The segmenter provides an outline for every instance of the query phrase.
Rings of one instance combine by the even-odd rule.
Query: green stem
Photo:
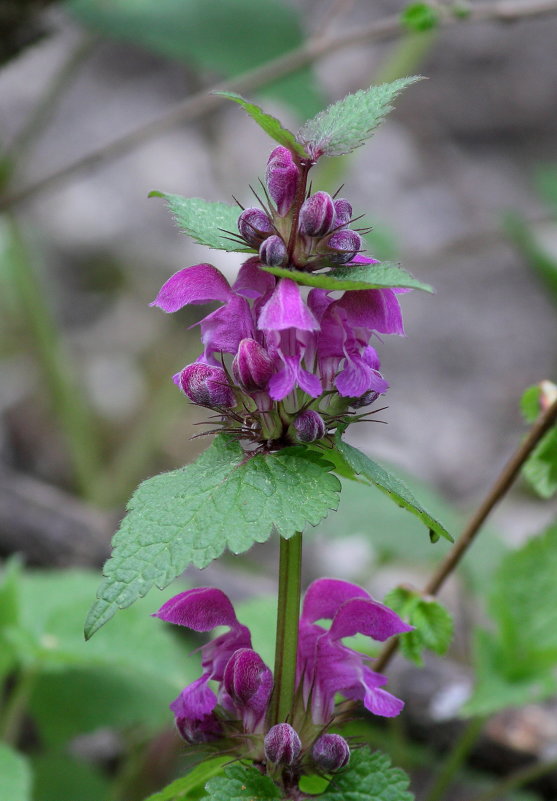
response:
[[[466,725],[442,766],[426,798],[426,801],[440,801],[448,788],[452,783],[456,775],[464,763],[478,739],[485,722],[484,717],[473,718],[467,725]]]
[[[281,537],[280,544],[279,581],[274,679],[275,683],[271,700],[269,718],[271,726],[291,718],[295,689],[301,583],[302,534],[299,532],[287,540]]]
[[[18,741],[22,722],[28,705],[29,698],[33,689],[37,675],[37,669],[34,667],[21,672],[10,694],[2,713],[0,724],[0,740],[12,746],[16,746]]]
[[[520,769],[510,774],[492,787],[474,798],[473,801],[497,801],[506,797],[509,792],[520,788],[527,784],[552,772],[557,771],[557,759],[546,762],[538,762]]]

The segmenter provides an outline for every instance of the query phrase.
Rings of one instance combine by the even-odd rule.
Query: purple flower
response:
[[[252,338],[246,338],[240,341],[237,353],[233,360],[232,367],[234,376],[239,385],[249,392],[265,389],[274,371],[273,361],[264,347]]]
[[[288,213],[294,201],[300,172],[289,149],[279,145],[272,152],[269,158],[266,171],[266,181],[269,194],[276,204],[278,213],[282,217]]]
[[[235,651],[228,661],[224,673],[221,700],[222,705],[230,711],[237,711],[242,720],[245,732],[250,733],[256,732],[264,720],[273,687],[273,676],[271,671],[256,652],[248,648],[242,648]]]
[[[349,201],[343,198],[339,198],[334,201],[335,215],[335,219],[334,224],[335,228],[348,225],[352,217],[353,209]]]
[[[300,754],[302,747],[300,737],[294,728],[287,723],[280,723],[273,726],[266,735],[264,741],[265,754],[267,759],[272,763],[288,766],[294,765]]]
[[[299,228],[301,233],[313,237],[320,237],[331,231],[334,225],[335,217],[335,206],[332,198],[327,192],[319,191],[307,198],[301,206],[299,220]]]
[[[232,407],[236,405],[236,401],[225,372],[223,368],[199,363],[195,363],[185,367],[179,375],[179,383],[183,391],[194,403],[210,407]]]
[[[324,578],[313,582],[306,592],[300,623],[300,638],[298,656],[298,682],[302,689],[304,703],[311,706],[311,716],[316,725],[329,723],[333,717],[335,696],[337,692],[350,699],[362,700],[366,708],[375,714],[388,717],[397,715],[403,707],[403,702],[381,689],[388,679],[371,670],[366,664],[368,657],[342,644],[342,639],[359,633],[379,641],[413,629],[387,607],[373,599],[363,588],[345,581]],[[322,619],[332,620],[329,631],[316,623]]]
[[[294,425],[297,439],[302,443],[311,443],[324,437],[326,432],[326,427],[323,419],[315,410],[307,409],[299,414],[294,421]]]
[[[272,235],[263,241],[259,249],[259,256],[262,263],[268,266],[281,266],[286,264],[287,258],[287,249],[281,237],[277,235]]]
[[[253,247],[258,248],[262,241],[271,234],[274,230],[273,224],[266,214],[262,210],[255,208],[248,208],[241,213],[238,219],[238,228],[241,235],[246,242]]]
[[[315,743],[312,750],[312,757],[317,767],[321,770],[327,773],[337,772],[348,764],[350,757],[350,749],[346,740],[338,734],[323,734]]]

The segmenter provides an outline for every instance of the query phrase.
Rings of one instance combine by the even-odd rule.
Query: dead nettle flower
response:
[[[239,622],[229,599],[220,589],[200,588],[186,591],[170,599],[154,615],[162,620],[201,632],[208,632],[219,626],[227,626],[229,630],[201,647],[202,675],[184,689],[171,705],[179,732],[190,745],[212,743],[221,750],[262,761],[266,760],[291,768],[296,765],[300,774],[317,766],[324,772],[333,772],[348,763],[349,749],[342,737],[324,734],[324,730],[335,722],[335,695],[363,702],[364,707],[376,715],[388,717],[399,715],[404,703],[382,689],[388,680],[368,667],[369,657],[344,645],[341,640],[359,633],[381,642],[392,636],[411,630],[392,610],[373,599],[365,589],[343,580],[324,578],[313,582],[306,592],[299,624],[299,643],[297,665],[297,700],[290,723],[279,723],[271,727],[266,719],[273,686],[272,672],[253,648],[249,629]],[[316,620],[331,620],[329,629],[317,624]]]

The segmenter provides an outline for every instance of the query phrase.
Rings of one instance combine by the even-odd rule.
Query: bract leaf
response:
[[[233,234],[238,233],[237,222],[241,211],[239,207],[220,202],[213,202],[198,198],[188,198],[178,195],[165,193],[154,190],[149,193],[149,197],[160,197],[166,201],[178,227],[196,242],[214,249],[225,250],[231,252],[256,252],[242,244],[227,239],[227,230]]]
[[[396,264],[391,262],[384,262],[379,264],[344,266],[335,268],[325,273],[314,273],[279,267],[260,267],[265,271],[282,278],[289,278],[302,285],[331,290],[353,290],[381,288],[409,288],[418,289],[432,293],[434,289],[429,285],[419,281]]]
[[[246,112],[269,136],[280,144],[288,148],[294,154],[300,157],[308,157],[304,148],[296,139],[293,133],[282,126],[281,122],[273,116],[265,112],[257,105],[248,101],[237,93],[225,91],[216,91],[212,93],[221,96],[239,104]]]
[[[366,747],[352,752],[348,767],[333,778],[329,786],[323,795],[319,796],[320,801],[414,801],[414,795],[408,791],[409,777],[402,769],[392,767],[389,757],[380,752],[370,752]]]
[[[322,156],[337,156],[347,154],[364,143],[383,119],[394,108],[391,104],[400,92],[408,86],[420,80],[420,75],[399,79],[350,94],[318,114],[303,125],[298,132],[296,138],[305,147],[311,158],[315,160]]]
[[[288,538],[308,524],[315,525],[338,505],[341,484],[330,472],[333,466],[312,450],[300,446],[248,457],[233,438],[220,434],[196,462],[183,468],[151,478],[140,485],[128,504],[128,512],[113,540],[113,554],[104,567],[105,579],[86,621],[86,637],[90,636],[114,615],[116,609],[126,607],[147,593],[154,584],[162,590],[190,564],[203,569],[227,548],[236,553],[244,552],[256,542],[266,542],[274,526],[282,537]]]
[[[225,775],[216,777],[209,780],[206,786],[207,795],[203,797],[202,801],[275,801],[284,797],[282,793],[270,777],[264,776],[254,768],[243,765],[234,765],[225,769]]]
[[[357,449],[342,440],[341,433],[337,431],[336,446],[338,450],[352,469],[390,497],[396,504],[406,509],[419,518],[427,527],[451,542],[454,540],[441,523],[431,516],[419,503],[404,483]]]

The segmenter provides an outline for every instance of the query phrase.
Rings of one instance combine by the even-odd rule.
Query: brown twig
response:
[[[479,532],[486,519],[499,501],[503,498],[514,482],[527,459],[544,435],[557,421],[557,400],[546,411],[542,413],[512,457],[506,465],[485,499],[451,549],[422,590],[424,595],[435,596],[459,563]],[[396,637],[383,650],[374,665],[374,670],[381,672],[388,664],[398,648],[399,641]]]
[[[163,133],[179,122],[192,121],[216,109],[225,100],[203,90],[176,105],[161,117],[134,130],[97,149],[30,185],[5,196],[0,202],[0,211],[17,205],[65,180],[75,173],[129,152],[143,143]],[[386,40],[400,35],[406,31],[398,15],[392,15],[366,26],[359,26],[335,37],[319,36],[308,40],[298,48],[233,79],[218,84],[212,89],[222,91],[250,92],[293,72],[323,57],[350,46]],[[466,17],[467,22],[490,21],[510,22],[557,12],[557,0],[494,0],[472,4]],[[447,15],[439,21],[440,28],[463,21],[460,17]]]

